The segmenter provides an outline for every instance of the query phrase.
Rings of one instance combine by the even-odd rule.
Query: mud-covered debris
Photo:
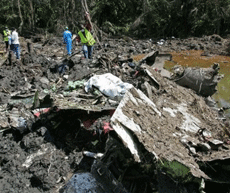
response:
[[[38,117],[39,118],[41,114],[49,113],[48,112],[52,109],[50,108],[41,108],[39,109],[35,109],[33,110],[34,116]]]
[[[102,157],[104,155],[101,153],[95,153],[87,151],[83,151],[83,155],[89,157],[96,158],[94,159]]]
[[[229,149],[224,147],[221,136],[225,135],[225,127],[214,118],[217,114],[207,107],[203,99],[195,95],[191,95],[188,90],[178,87],[174,84],[160,78],[159,74],[149,67],[148,69],[154,77],[161,85],[161,89],[166,90],[165,94],[160,94],[152,101],[144,95],[141,91],[134,88],[129,90],[121,101],[112,118],[111,117],[112,126],[125,145],[130,151],[137,162],[144,162],[140,148],[141,143],[148,152],[152,154],[158,161],[158,166],[171,177],[176,180],[180,179],[180,182],[188,182],[195,178],[199,179],[203,178],[207,180],[212,180],[212,175],[206,170],[202,170],[196,160],[207,161],[217,156],[224,161],[229,159],[230,154]],[[213,147],[212,139],[219,144],[218,150]],[[205,119],[198,114],[201,110]],[[159,101],[164,101],[164,103],[159,103]]]
[[[211,96],[217,91],[216,87],[218,83],[223,77],[223,75],[218,74],[219,72],[219,65],[218,63],[214,63],[212,67],[208,68],[194,68],[190,67],[186,68],[185,69],[180,66],[175,66],[174,69],[174,74],[171,79],[177,83],[178,84],[187,88],[191,88],[193,90],[198,94],[205,97]]]
[[[21,106],[18,108],[14,107],[11,109],[5,105],[6,106],[1,106],[0,116],[1,114],[0,123],[0,130],[14,129],[20,131],[18,132],[23,133],[27,131],[31,127],[35,120],[34,121],[34,117],[31,112],[26,109],[25,107]]]
[[[92,192],[104,193],[103,189],[102,188],[95,178],[91,173],[87,172],[88,173],[76,173],[70,180],[60,191],[62,193],[77,192],[81,193],[86,192]]]
[[[107,98],[101,95],[91,95],[75,91],[74,91],[70,93],[65,97],[62,95],[52,95],[52,99],[54,100],[53,105],[59,109],[74,109],[78,110],[80,109],[82,110],[100,112],[104,110],[113,110],[117,107],[113,105],[112,104],[111,106],[107,99]]]
[[[150,65],[154,64],[155,60],[159,53],[159,51],[153,51],[149,53],[143,58],[139,61],[139,65],[145,62],[149,65]]]
[[[78,192],[81,193],[86,192],[99,193],[116,192],[120,192],[127,193],[127,192],[124,188],[111,173],[110,171],[105,168],[100,168],[96,171],[91,173],[88,172],[84,173],[78,173],[74,174],[70,180],[60,191],[62,193]]]
[[[1,132],[10,128],[10,123],[9,125],[6,109],[7,109],[7,105],[1,105],[0,108],[0,132]]]
[[[88,91],[92,90],[93,86],[97,88],[104,94],[110,98],[113,99],[120,100],[124,95],[127,90],[133,87],[132,85],[128,83],[124,83],[117,77],[109,73],[101,75],[95,75],[88,80],[85,84],[85,88],[86,92],[90,92]],[[106,81],[106,85],[105,83]]]

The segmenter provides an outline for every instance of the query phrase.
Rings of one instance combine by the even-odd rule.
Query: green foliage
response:
[[[103,25],[103,30],[113,35],[119,34],[123,34],[128,32],[129,31],[129,27],[128,23],[126,26],[117,26],[108,21],[106,21]]]
[[[164,171],[174,179],[178,180],[177,181],[185,183],[186,182],[190,182],[195,179],[191,176],[190,168],[188,166],[184,165],[176,160],[168,161],[170,160],[163,159],[162,162],[159,162],[158,166],[160,169],[160,170]]]
[[[51,0],[0,0],[0,10],[2,14],[0,16],[0,27],[2,31],[5,25],[7,25],[10,27],[14,27],[18,28],[21,22],[21,18],[19,16],[19,7],[18,2],[20,2],[20,8],[22,16],[23,24],[22,29],[22,33],[29,30],[32,31],[39,32],[41,28],[43,32],[48,31],[52,33],[56,33],[60,34],[63,32],[64,26],[68,25],[70,28],[74,29],[75,25],[77,25],[77,18],[83,18],[83,11],[81,5],[81,0],[65,0],[61,1]]]
[[[135,0],[112,0],[114,1],[106,0],[95,0],[95,4],[92,8],[92,16],[98,21],[99,25],[101,25],[106,22],[108,21],[112,23],[120,26],[124,26],[127,23],[133,20],[134,16],[135,17],[142,13],[141,12],[140,5],[141,7],[141,1]]]
[[[225,35],[230,33],[230,0],[112,0],[87,0],[92,20],[98,27],[114,35],[127,33],[132,34],[136,34],[142,37],[162,37],[171,36],[182,37],[191,35],[196,36],[207,35],[215,33]],[[80,21],[84,21],[84,11],[82,7],[81,0],[64,0],[60,1],[54,0],[0,0],[0,10],[2,14],[0,16],[0,27],[2,31],[5,25],[18,28],[23,19],[22,33],[28,30],[38,32],[40,28],[42,33],[48,32],[60,35],[67,24],[71,30],[75,32],[80,29]],[[19,11],[19,6],[18,2],[20,2],[20,7],[22,18],[20,18]]]

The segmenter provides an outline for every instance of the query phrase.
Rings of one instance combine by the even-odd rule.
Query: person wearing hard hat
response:
[[[6,44],[6,53],[8,51],[9,43],[9,38],[11,34],[11,32],[8,28],[7,26],[6,26],[4,31],[3,31],[5,46]]]
[[[12,28],[11,43],[11,49],[15,54],[17,59],[20,59],[20,50],[19,39],[18,34],[15,28]]]
[[[65,30],[63,34],[63,41],[65,45],[66,43],[66,47],[67,49],[68,55],[71,55],[72,43],[72,34],[68,29],[68,27],[65,27]]]
[[[91,33],[85,28],[81,30],[78,33],[78,37],[76,39],[77,41],[82,43],[82,47],[83,53],[85,58],[91,59],[92,57],[93,50],[93,46],[95,43],[96,42]]]

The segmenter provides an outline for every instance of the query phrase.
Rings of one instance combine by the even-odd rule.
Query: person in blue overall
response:
[[[64,32],[63,35],[63,40],[65,45],[66,43],[66,47],[67,49],[68,55],[71,55],[72,43],[72,34],[68,29],[68,27],[66,27]]]

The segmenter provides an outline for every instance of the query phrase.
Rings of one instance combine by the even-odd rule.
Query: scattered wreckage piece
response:
[[[60,191],[61,193],[78,192],[87,192],[98,193],[117,192],[128,193],[128,192],[119,181],[115,177],[107,167],[99,162],[95,161],[92,167],[91,172],[78,173],[74,174],[67,184],[63,187],[62,187]]]
[[[172,55],[167,53],[159,53],[159,51],[152,51],[139,61],[138,64],[139,66],[145,63],[150,66],[151,66],[155,69],[160,72],[163,77],[169,78],[171,77],[171,73],[168,70],[164,69],[165,60],[166,61],[171,61],[172,59]]]
[[[5,63],[8,58],[8,54],[9,55],[7,52],[5,56],[1,56],[0,59],[0,67]],[[3,52],[2,52],[3,55],[5,53]],[[1,54],[1,53],[0,53],[0,54]]]
[[[68,97],[64,97],[61,95],[53,97],[54,103],[53,101],[53,106],[57,107],[59,109],[63,109],[61,110],[68,109],[75,109],[89,111],[100,112],[104,110],[115,110],[116,107],[113,106],[108,104],[102,99],[102,101],[101,102],[101,97],[97,98],[87,99],[85,99],[81,97],[75,98],[77,97],[72,97],[71,99]]]
[[[159,92],[157,97],[152,99],[155,103],[145,96],[140,90],[133,88],[127,91],[111,119],[111,123],[113,128],[122,140],[126,147],[128,147],[134,158],[138,162],[143,162],[142,152],[139,149],[141,145],[158,160],[158,168],[177,181],[184,182],[195,181],[201,183],[200,179],[212,180],[210,173],[201,169],[197,161],[205,162],[211,159],[225,160],[230,158],[230,152],[227,144],[223,145],[222,138],[224,134],[224,126],[215,119],[216,113],[211,110],[199,96],[192,94],[189,90],[179,87],[167,80],[162,80],[159,74],[149,67],[150,75],[158,81],[161,85],[161,90],[166,90],[161,95]],[[196,111],[204,113],[202,118]],[[214,147],[210,144],[217,144]]]
[[[171,76],[171,72],[170,72],[164,68],[165,61],[170,61],[172,60],[172,56],[171,54],[167,54],[161,53],[159,54],[158,54],[155,61],[153,65],[153,69],[154,68],[158,71],[159,71],[162,76],[168,78],[172,77]]]
[[[152,85],[154,85],[154,86],[158,91],[160,88],[160,83],[156,80],[152,74],[148,69],[148,68],[149,67],[145,68],[144,64],[142,67],[146,70],[145,71],[150,79],[150,83],[151,81]]]
[[[155,61],[155,60],[159,53],[158,51],[152,51],[139,61],[139,65],[140,65],[145,62],[149,65],[152,65]]]
[[[122,82],[119,78],[115,76],[110,73],[105,73],[107,74],[99,75],[95,75],[88,80],[85,84],[85,91],[88,92],[91,90],[92,90],[93,86],[97,88],[104,94],[110,98],[116,100],[121,100],[127,90],[133,87],[131,84]]]
[[[211,68],[191,68],[193,67],[183,68],[182,66],[178,65],[173,67],[174,72],[173,76],[170,78],[178,84],[187,88],[191,88],[193,90],[199,95],[206,97],[211,96],[217,91],[216,87],[218,83],[223,77],[223,75],[218,74],[220,69],[218,63],[214,63]]]
[[[139,61],[139,64],[143,64],[141,63],[146,62],[146,64],[152,66],[150,65],[154,65],[154,67],[160,70],[163,69],[163,68],[165,61],[171,61],[172,59],[172,55],[168,53],[159,53],[159,51],[152,51]]]
[[[87,172],[85,173],[78,173],[74,174],[67,184],[63,187],[62,187],[60,191],[61,193],[76,192],[93,192],[104,193],[103,189],[101,188],[100,184],[98,184],[96,179],[95,178],[91,173]]]
[[[0,132],[10,129],[14,129],[20,131],[18,132],[23,133],[26,131],[31,127],[34,122],[34,118],[33,114],[29,111],[22,105],[19,107],[14,107],[10,108],[6,105],[2,105],[1,107],[0,105]]]
[[[10,128],[10,124],[9,124],[6,110],[7,106],[7,104],[3,105],[1,105],[0,108],[0,132],[1,132]]]

